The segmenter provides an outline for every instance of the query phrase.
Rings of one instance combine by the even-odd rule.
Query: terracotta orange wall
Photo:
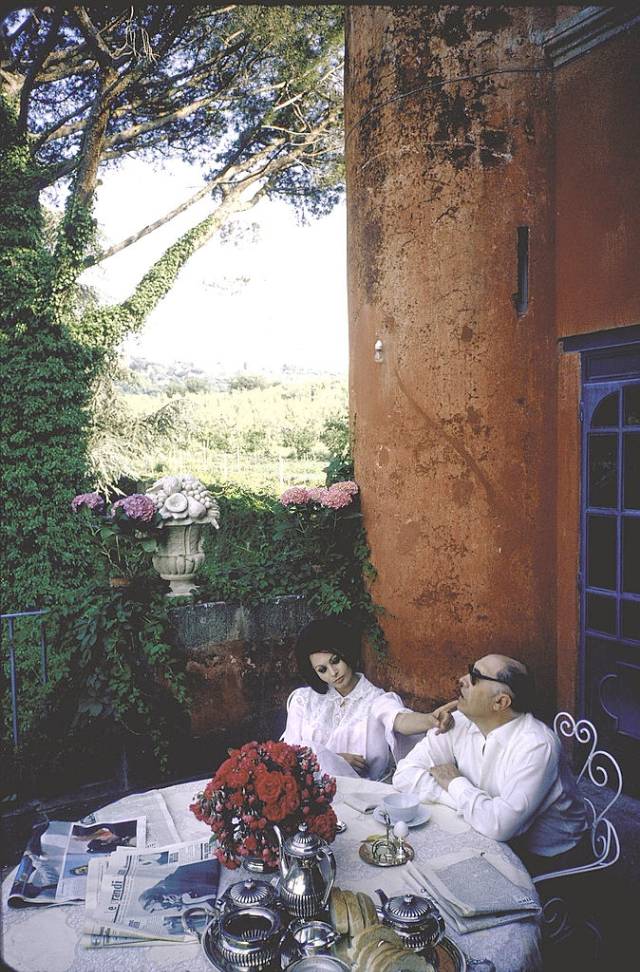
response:
[[[640,31],[637,26],[633,30],[610,41],[556,70],[557,105],[556,148],[557,166],[557,321],[559,338],[640,323],[640,56]],[[578,412],[580,389],[580,355],[559,353],[558,398],[558,521],[559,527],[558,564],[558,705],[577,711],[579,617],[576,578],[579,567],[580,431]]]
[[[542,64],[542,50],[529,38],[553,23],[554,9],[417,8],[351,7],[347,9],[346,126],[351,399],[355,466],[377,578],[372,595],[389,612],[383,624],[390,644],[388,662],[377,667],[371,658],[367,671],[411,700],[434,701],[452,696],[451,677],[464,671],[468,662],[493,649],[517,654],[534,664],[545,705],[554,704],[556,659],[556,349],[553,169],[553,96],[551,75],[530,70]],[[520,318],[515,311],[517,229],[531,227],[530,309]],[[526,71],[459,81],[463,77],[514,68]],[[376,340],[382,343],[381,361],[374,360]]]

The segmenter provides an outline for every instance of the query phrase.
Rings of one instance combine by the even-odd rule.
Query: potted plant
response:
[[[116,587],[130,586],[132,582],[149,568],[152,554],[157,550],[163,520],[151,497],[138,493],[123,497],[110,504],[97,492],[78,494],[72,501],[72,509],[83,517],[93,541],[106,563],[111,586]]]

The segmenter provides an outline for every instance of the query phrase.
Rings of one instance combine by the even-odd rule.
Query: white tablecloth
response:
[[[7,899],[13,878],[10,874],[2,888],[3,927],[2,952],[4,962],[15,972],[126,972],[211,972],[211,966],[197,942],[190,944],[97,949],[84,948],[79,941],[84,917],[84,905],[68,905],[40,908],[9,909]],[[340,777],[335,809],[348,828],[331,846],[337,862],[336,884],[341,887],[367,891],[379,903],[376,889],[382,888],[389,897],[411,889],[404,866],[381,868],[367,864],[359,857],[359,847],[366,837],[383,829],[372,817],[352,809],[343,799],[353,792],[387,793],[391,786]],[[490,959],[498,972],[537,972],[541,969],[539,921],[532,918],[464,935],[447,926],[446,933],[470,959]],[[476,833],[448,808],[434,806],[429,822],[411,829],[407,840],[415,851],[415,863],[470,846],[489,854],[499,854],[520,870],[522,883],[535,895],[535,889],[522,865],[508,847]],[[161,791],[182,840],[191,840],[210,835],[209,830],[187,808],[206,781],[176,785]],[[222,869],[220,893],[231,883],[247,878],[247,871]],[[126,816],[128,797],[109,806],[110,816]]]

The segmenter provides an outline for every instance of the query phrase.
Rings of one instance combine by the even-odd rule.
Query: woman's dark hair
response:
[[[328,652],[340,657],[355,671],[358,665],[360,653],[360,639],[358,634],[341,622],[332,619],[310,621],[299,633],[295,649],[296,660],[300,672],[310,687],[320,694],[326,694],[328,685],[318,677],[310,662],[310,655],[317,652]]]

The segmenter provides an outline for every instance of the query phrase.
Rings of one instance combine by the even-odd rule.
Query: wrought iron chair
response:
[[[596,748],[598,744],[597,729],[588,719],[581,719],[577,721],[567,712],[559,712],[554,719],[554,731],[560,740],[575,739],[577,743],[588,747],[588,753],[577,778],[578,785],[583,781],[589,781],[599,788],[608,787],[613,791],[613,795],[601,810],[597,811],[595,805],[588,797],[584,797],[588,820],[593,858],[585,864],[538,875],[533,878],[534,884],[557,878],[606,868],[615,863],[620,855],[620,844],[618,834],[615,827],[607,815],[620,795],[623,783],[621,770],[616,760],[607,751]]]

